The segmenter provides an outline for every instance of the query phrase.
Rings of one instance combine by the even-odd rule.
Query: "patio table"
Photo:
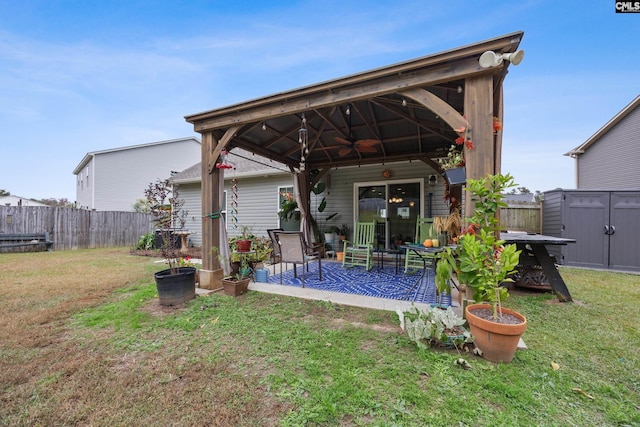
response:
[[[402,262],[402,255],[404,251],[397,249],[377,249],[373,251],[377,256],[377,267],[378,271],[382,271],[384,267],[384,258],[385,254],[389,254],[394,256],[395,268],[395,275],[397,275]]]
[[[571,302],[572,298],[567,287],[558,270],[554,260],[549,254],[545,245],[566,245],[569,243],[576,243],[575,239],[565,238],[520,232],[513,233],[501,232],[499,238],[507,243],[514,243],[522,252],[520,256],[520,264],[519,269],[523,275],[527,267],[532,267],[541,269],[560,302]]]
[[[411,293],[422,281],[425,278],[427,267],[428,269],[427,262],[432,261],[432,267],[435,272],[436,261],[434,255],[438,253],[443,251],[445,247],[426,247],[422,245],[418,244],[405,244],[407,245],[402,245],[398,248],[405,250],[409,250],[415,253],[423,262],[423,268],[420,275],[415,283],[411,287],[402,300],[406,300]]]

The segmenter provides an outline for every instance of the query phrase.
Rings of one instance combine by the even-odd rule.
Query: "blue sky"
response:
[[[535,0],[511,1],[320,1],[182,1],[0,0],[0,188],[22,197],[75,199],[74,169],[87,152],[196,135],[183,116],[459,47],[520,30],[526,32],[520,47],[527,52],[520,66],[511,66],[505,82],[505,104],[502,171],[514,174],[517,183],[533,191],[575,187],[575,162],[562,154],[581,144],[640,93],[640,14],[616,14],[614,0],[580,1]]]

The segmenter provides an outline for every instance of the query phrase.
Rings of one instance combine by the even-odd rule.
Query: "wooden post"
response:
[[[469,136],[475,145],[474,149],[464,148],[466,174],[467,179],[479,179],[500,170],[500,165],[496,163],[496,147],[494,142],[493,125],[493,78],[490,74],[465,79],[465,93],[464,112],[471,129]],[[469,192],[465,192],[465,216],[470,217],[473,207]]]
[[[220,212],[220,199],[219,186],[220,170],[215,167],[215,163],[217,159],[212,159],[210,154],[213,153],[217,145],[212,132],[202,133],[202,150],[201,177],[202,213],[203,217],[202,226],[202,267],[200,273],[200,286],[205,289],[218,289],[223,287],[220,281],[223,274],[217,252],[210,250],[214,247],[218,247],[220,239],[220,219],[207,217],[213,213]]]

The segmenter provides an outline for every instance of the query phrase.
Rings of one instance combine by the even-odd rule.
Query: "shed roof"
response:
[[[242,149],[236,148],[229,153],[229,161],[234,167],[233,172],[226,174],[226,178],[230,179],[235,176],[240,177],[265,176],[290,173],[284,165],[254,154]],[[201,161],[184,170],[173,176],[173,182],[180,184],[195,183],[201,181]]]

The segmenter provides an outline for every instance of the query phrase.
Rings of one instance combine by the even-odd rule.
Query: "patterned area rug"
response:
[[[420,280],[420,270],[414,274],[405,274],[401,268],[396,275],[394,266],[386,266],[381,269],[376,267],[367,272],[364,267],[343,268],[340,262],[322,262],[322,281],[318,280],[318,266],[317,261],[309,264],[309,271],[304,270],[305,288],[337,292],[389,299],[414,301],[419,303],[451,305],[451,297],[444,296],[441,301],[436,301],[437,297],[435,289],[433,270],[427,269],[425,276]],[[301,266],[298,266],[298,278],[294,278],[293,269],[282,272],[282,285],[303,287],[300,276],[303,270]],[[268,283],[280,284],[279,266],[275,266],[276,272],[268,277]]]

